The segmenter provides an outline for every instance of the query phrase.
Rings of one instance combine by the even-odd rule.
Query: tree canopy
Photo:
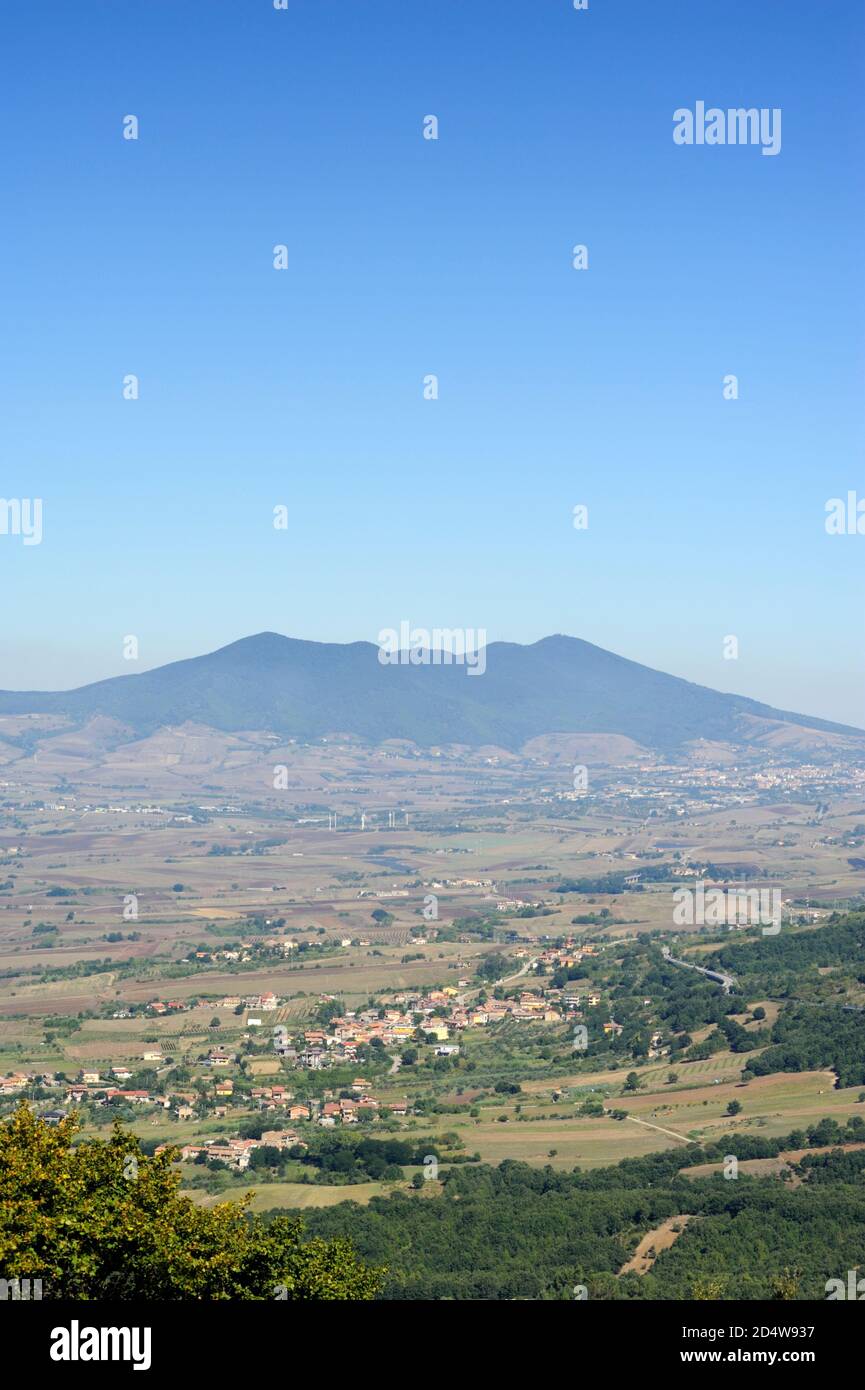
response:
[[[78,1124],[72,1116],[50,1126],[23,1104],[0,1129],[0,1269],[6,1279],[42,1279],[42,1298],[165,1300],[369,1300],[378,1293],[384,1272],[363,1265],[348,1240],[303,1239],[301,1221],[285,1217],[266,1223],[245,1211],[245,1200],[204,1209],[179,1192],[181,1180],[169,1152],[147,1157],[136,1137],[116,1124],[109,1138],[72,1143]]]

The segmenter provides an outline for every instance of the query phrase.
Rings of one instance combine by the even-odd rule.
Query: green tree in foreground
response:
[[[245,1200],[203,1209],[178,1192],[181,1180],[168,1153],[146,1157],[136,1137],[116,1125],[109,1139],[71,1143],[78,1124],[72,1116],[50,1127],[22,1103],[10,1120],[0,1126],[0,1274],[7,1279],[41,1278],[44,1298],[159,1300],[367,1300],[373,1298],[382,1284],[382,1272],[362,1265],[349,1241],[301,1240],[301,1223],[281,1216],[267,1224],[245,1212]]]

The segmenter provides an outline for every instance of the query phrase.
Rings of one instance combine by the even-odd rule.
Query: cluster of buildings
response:
[[[245,996],[237,995],[214,999],[192,997],[184,999],[155,999],[144,1004],[116,1010],[112,1014],[112,1019],[127,1019],[139,1013],[150,1016],[164,1017],[194,1010],[204,1010],[218,1008],[242,1008],[259,1012],[276,1010],[283,1001],[281,997],[271,992]],[[194,953],[203,958],[238,958],[238,952],[219,952],[210,957],[208,953]]]
[[[248,996],[231,995],[223,997],[218,1003],[217,1007],[235,1009],[239,1007],[254,1011],[272,1012],[281,1004],[281,998],[272,992],[267,992]]]
[[[636,801],[647,798],[657,802],[659,810],[684,815],[696,810],[722,809],[735,804],[743,806],[757,804],[789,794],[812,798],[826,793],[834,800],[841,794],[860,794],[865,786],[865,770],[844,756],[834,757],[829,751],[819,762],[749,759],[737,764],[724,761],[717,763],[707,761],[691,765],[671,764],[643,765],[631,772],[614,774],[604,786],[606,798]]]
[[[259,940],[240,942],[235,946],[211,950],[197,949],[191,952],[185,960],[200,965],[219,962],[226,962],[234,964],[251,962],[257,957],[279,955],[287,956],[298,949],[300,945],[313,945],[312,941],[291,940],[273,937]]]
[[[261,1139],[245,1138],[213,1139],[200,1144],[191,1143],[180,1146],[180,1161],[188,1162],[203,1161],[221,1161],[235,1171],[245,1171],[249,1166],[253,1150],[262,1147],[271,1147],[283,1151],[296,1147],[307,1148],[306,1143],[295,1133],[283,1130],[263,1131]],[[177,1146],[161,1144],[153,1151],[158,1154]]]
[[[486,1028],[507,1021],[554,1025],[583,1017],[582,1010],[603,1007],[601,992],[568,981],[546,984],[542,975],[574,967],[597,952],[596,946],[572,939],[517,949],[513,972],[528,975],[542,966],[541,978],[535,975],[531,985],[500,999],[475,988],[467,978],[439,989],[403,990],[383,997],[370,1007],[336,1013],[339,1003],[336,996],[322,995],[324,1023],[274,1029],[274,1052],[295,1068],[312,1071],[339,1066],[363,1066],[363,1058],[397,1052],[391,1071],[399,1069],[399,1055],[419,1039],[432,1046],[437,1057],[450,1058],[460,1054],[460,1035],[464,1029]],[[405,1115],[410,1109],[408,1101],[374,1097],[371,1082],[359,1074],[341,1095],[325,1090],[319,1100],[296,1100],[293,1091],[280,1081],[261,1077],[252,1086],[237,1074],[238,1054],[216,1043],[196,1063],[211,1079],[193,1090],[178,1090],[171,1085],[169,1072],[157,1085],[141,1071],[158,1071],[169,1062],[157,1045],[144,1049],[140,1063],[118,1064],[103,1071],[85,1066],[73,1084],[61,1075],[14,1074],[0,1079],[0,1098],[44,1086],[60,1089],[67,1107],[81,1104],[157,1106],[182,1120],[195,1118],[204,1103],[209,1114],[225,1115],[230,1105],[241,1103],[294,1123],[318,1123],[325,1127],[353,1124],[378,1114]],[[282,1002],[275,993],[267,991],[245,996],[226,996],[203,1006],[246,1011],[248,1038],[256,1025],[264,1026]],[[156,1015],[169,1015],[189,1006],[183,1000],[153,1000],[147,1008]],[[231,1156],[214,1151],[213,1156],[240,1167],[250,1144],[237,1140]],[[618,1036],[623,1028],[612,1016],[603,1026],[606,1035]],[[660,1049],[660,1035],[652,1038],[653,1049]]]
[[[556,989],[526,990],[504,999],[487,997],[483,1003],[469,997],[461,990],[451,986],[422,993],[402,992],[389,996],[380,1008],[346,1012],[332,1019],[326,1028],[305,1030],[302,1045],[285,1043],[276,1045],[276,1051],[299,1067],[316,1070],[339,1062],[351,1062],[360,1046],[380,1043],[384,1049],[407,1044],[420,1034],[437,1044],[435,1051],[440,1055],[452,1055],[460,1050],[453,1040],[465,1028],[486,1027],[507,1020],[555,1024],[562,1022],[568,1013],[581,1006],[585,997],[571,991]],[[592,948],[580,950],[546,950],[540,958],[554,968],[577,964]],[[590,1008],[601,1005],[601,994],[592,990],[584,1000]]]
[[[47,1074],[40,1076],[30,1073],[15,1073],[8,1076],[0,1078],[0,1097],[14,1097],[22,1094],[25,1090],[34,1085],[45,1086],[53,1086],[59,1084],[54,1079],[52,1074]]]
[[[333,1091],[324,1090],[321,1100],[297,1101],[291,1091],[281,1084],[264,1085],[252,1088],[251,1099],[256,1108],[265,1113],[281,1111],[293,1122],[316,1122],[325,1127],[359,1122],[365,1115],[372,1116],[381,1113],[400,1116],[408,1113],[409,1105],[406,1099],[380,1100],[371,1094],[371,1081],[362,1077],[356,1077],[349,1088],[353,1095],[336,1098]]]

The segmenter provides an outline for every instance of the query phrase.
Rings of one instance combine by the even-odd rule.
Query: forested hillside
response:
[[[713,1146],[672,1150],[585,1173],[564,1173],[508,1161],[495,1168],[455,1168],[445,1173],[442,1194],[425,1200],[401,1195],[375,1199],[365,1209],[349,1202],[305,1214],[307,1231],[325,1237],[350,1236],[365,1262],[388,1267],[384,1299],[572,1300],[575,1286],[584,1285],[590,1298],[615,1299],[773,1298],[824,1299],[826,1282],[862,1262],[865,1201],[863,1150],[826,1147],[865,1141],[865,1121],[857,1118],[842,1130],[833,1120],[776,1140],[732,1134]],[[720,1176],[688,1178],[687,1169],[701,1163],[772,1156],[807,1145],[814,1151],[790,1172],[802,1184],[794,1188],[776,1178],[753,1178],[741,1170],[735,1181]],[[648,1274],[620,1273],[642,1235],[672,1218],[688,1216],[673,1246],[661,1252]]]

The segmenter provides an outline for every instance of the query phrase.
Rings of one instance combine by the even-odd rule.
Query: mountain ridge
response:
[[[117,676],[66,691],[0,691],[0,715],[53,714],[79,721],[102,715],[118,720],[139,736],[193,721],[227,732],[260,729],[302,739],[319,738],[338,730],[374,742],[406,738],[421,746],[455,743],[519,748],[530,739],[553,734],[621,734],[654,751],[670,752],[696,740],[748,745],[758,738],[749,721],[762,721],[865,742],[863,729],[775,708],[744,696],[726,694],[650,668],[578,638],[555,633],[528,645],[498,641],[485,647],[485,672],[470,673],[464,664],[382,664],[374,642],[320,643],[267,631],[244,637],[206,654],[176,661],[141,673]]]

